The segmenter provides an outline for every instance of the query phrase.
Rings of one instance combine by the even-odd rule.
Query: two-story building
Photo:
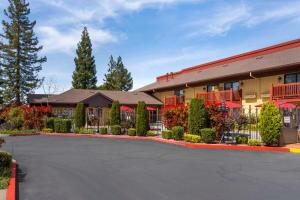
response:
[[[290,41],[261,49],[202,64],[175,72],[171,72],[156,78],[156,81],[137,90],[145,92],[156,97],[162,101],[165,109],[187,105],[192,98],[204,98],[206,103],[213,102],[225,102],[229,108],[242,108],[246,110],[256,110],[252,108],[260,107],[265,102],[274,101],[278,107],[285,109],[286,113],[290,118],[286,117],[285,123],[296,129],[300,124],[300,111],[298,107],[300,104],[300,39]]]

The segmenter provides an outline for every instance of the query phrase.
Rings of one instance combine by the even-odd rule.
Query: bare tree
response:
[[[55,79],[51,78],[47,78],[47,79],[43,81],[42,88],[44,92],[45,95],[47,95],[47,107],[49,102],[49,97],[55,94],[59,91]]]

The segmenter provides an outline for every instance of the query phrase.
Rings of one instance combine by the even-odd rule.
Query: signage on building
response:
[[[284,123],[286,124],[290,124],[291,122],[291,117],[289,116],[284,116]]]

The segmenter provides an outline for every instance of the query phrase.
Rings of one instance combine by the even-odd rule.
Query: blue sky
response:
[[[108,56],[122,56],[124,63],[132,74],[134,81],[134,89],[155,81],[156,76],[209,61],[248,51],[300,37],[300,0],[294,0],[215,0],[29,0],[31,9],[31,19],[37,20],[36,32],[44,47],[42,54],[47,56],[48,62],[44,64],[41,75],[49,79],[53,79],[57,86],[59,92],[69,89],[71,85],[72,73],[75,67],[74,62],[75,50],[83,27],[87,26],[93,43],[98,75],[98,85],[102,83],[103,77],[107,69]],[[7,7],[7,0],[0,0],[0,9]],[[3,20],[3,12],[0,16]],[[41,88],[36,92],[42,92]]]

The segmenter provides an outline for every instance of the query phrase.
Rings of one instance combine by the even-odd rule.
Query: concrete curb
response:
[[[125,135],[99,135],[77,134],[71,134],[51,133],[40,133],[40,135],[51,136],[75,137],[79,137],[100,138],[105,138],[124,139],[143,140],[147,140],[165,143],[167,144],[171,144],[188,148],[201,149],[219,149],[234,150],[255,151],[263,151],[282,152],[290,152],[290,148],[280,147],[275,147],[255,146],[237,145],[215,144],[211,144],[191,143],[183,141],[167,140],[162,138],[154,137],[129,136]]]
[[[15,200],[16,198],[16,162],[17,161],[13,160],[11,170],[12,168],[12,171],[11,176],[9,181],[9,185],[7,189],[6,198],[6,200]]]
[[[295,153],[296,153],[300,154],[300,149],[296,148],[289,148],[290,152]]]

